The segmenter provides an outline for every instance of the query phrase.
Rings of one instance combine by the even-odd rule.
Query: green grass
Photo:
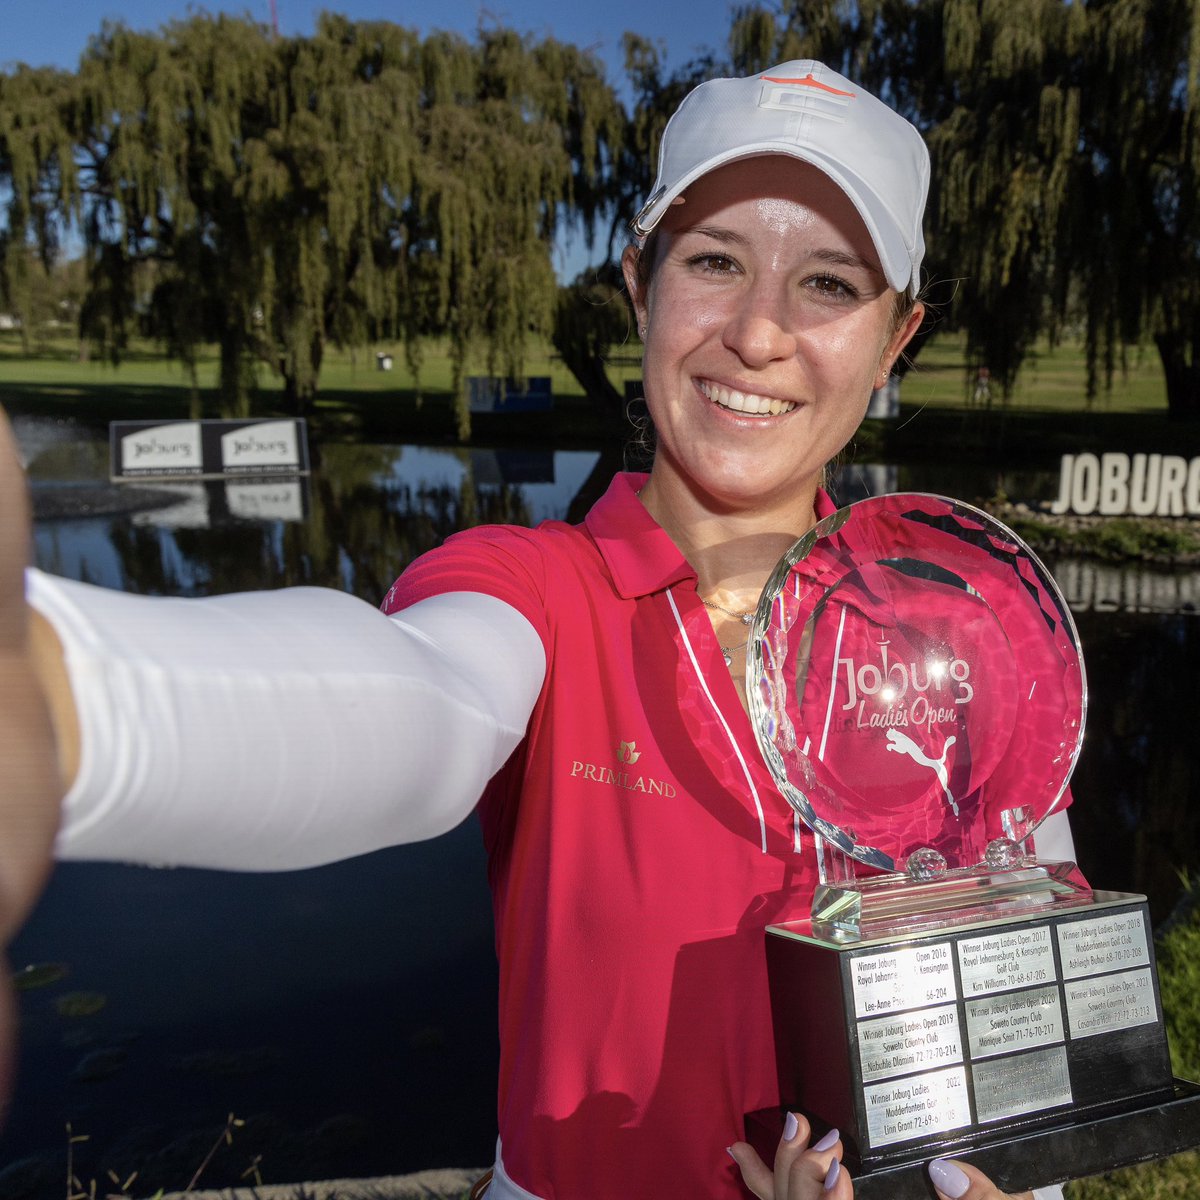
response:
[[[62,335],[44,341],[33,354],[25,354],[15,332],[0,332],[0,403],[13,412],[69,417],[103,427],[112,419],[148,419],[222,415],[217,391],[218,361],[215,346],[201,356],[196,373],[199,407],[193,407],[192,379],[181,364],[167,360],[153,343],[135,341],[118,366],[81,357],[78,341]],[[330,349],[323,366],[312,421],[322,432],[377,439],[455,441],[451,362],[444,347],[428,346],[418,382],[405,365],[400,346],[382,344],[353,352]],[[550,375],[556,408],[551,415],[475,418],[479,436],[559,444],[602,440],[608,432],[602,414],[583,394],[579,384],[547,347],[541,347],[525,361],[527,375]],[[282,382],[263,366],[259,372],[255,416],[281,412]],[[641,374],[637,360],[620,362],[611,372],[617,387]],[[393,370],[383,371],[376,367],[375,350],[393,355]],[[469,363],[465,374],[487,374],[485,362]]]
[[[0,387],[43,387],[62,397],[80,397],[117,388],[187,390],[191,381],[181,365],[166,360],[152,343],[135,342],[118,368],[103,362],[81,360],[78,341],[61,335],[48,339],[31,356],[24,353],[16,333],[0,331]],[[1030,358],[1006,407],[1011,411],[1100,412],[1157,412],[1165,408],[1164,384],[1157,356],[1151,351],[1130,352],[1129,370],[1115,380],[1113,393],[1099,396],[1089,407],[1085,397],[1085,364],[1081,345],[1066,342],[1052,349],[1042,344]],[[415,393],[418,384],[405,365],[400,345],[383,344],[355,351],[329,350],[320,375],[321,393],[356,393],[365,397]],[[961,409],[969,392],[962,337],[947,333],[928,342],[903,385],[905,405]],[[528,375],[550,375],[555,396],[581,397],[579,384],[546,346],[529,355],[526,366]],[[420,383],[426,396],[449,395],[453,378],[446,348],[433,344],[426,352]],[[640,376],[639,349],[633,344],[615,350],[610,375],[617,387]],[[197,376],[202,390],[216,388],[217,359],[214,347],[202,355]],[[280,392],[280,383],[264,366],[259,377],[260,390],[267,396]],[[393,355],[393,371],[377,370],[375,359],[376,350]],[[468,374],[485,373],[482,360],[468,365]],[[994,406],[1001,407],[997,392]]]
[[[1041,412],[1076,413],[1157,413],[1166,410],[1165,384],[1158,355],[1150,348],[1128,350],[1124,370],[1114,375],[1112,392],[1102,392],[1089,403],[1086,396],[1086,365],[1082,343],[1066,340],[1053,348],[1042,341],[1025,362],[1007,406],[1002,404],[998,388],[993,388],[993,406],[1017,413]],[[964,355],[964,340],[960,334],[937,335],[924,346],[904,384],[903,395],[906,405],[961,408],[969,403],[972,381]]]
[[[0,386],[51,388],[57,395],[82,397],[90,392],[115,388],[188,390],[191,377],[181,364],[167,360],[153,343],[135,341],[118,366],[82,356],[78,341],[62,335],[45,341],[31,354],[24,353],[17,333],[0,330]],[[356,393],[368,397],[418,392],[418,381],[406,366],[401,346],[383,343],[354,351],[329,349],[319,376],[320,393]],[[524,364],[528,376],[550,376],[555,397],[583,397],[581,386],[548,346],[534,347]],[[451,394],[452,370],[447,347],[435,343],[426,348],[419,381],[421,391],[430,396]],[[638,346],[615,350],[610,376],[620,389],[625,379],[640,378],[640,354]],[[203,391],[217,388],[218,359],[215,346],[201,353],[196,378]],[[279,394],[283,383],[263,365],[258,376],[258,388],[266,397]],[[376,352],[392,355],[394,367],[387,372],[376,367]],[[487,374],[485,361],[468,362],[465,374]]]

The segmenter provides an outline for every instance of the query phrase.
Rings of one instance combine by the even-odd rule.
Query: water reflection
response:
[[[88,515],[55,516],[67,509],[78,482],[57,480],[47,473],[61,469],[62,453],[30,457],[36,516],[35,547],[38,564],[53,572],[143,594],[204,595],[212,592],[304,584],[333,586],[377,602],[407,563],[460,528],[495,522],[528,525],[565,512],[600,456],[593,452],[567,452],[533,457],[506,451],[479,452],[405,446],[338,445],[321,448],[311,478],[286,485],[215,482],[168,485],[112,484],[108,505],[93,501]],[[77,452],[69,456],[74,463],[87,463],[94,477],[100,477],[102,465]],[[139,495],[149,495],[151,504],[139,503]]]
[[[0,1164],[30,1155],[61,1166],[66,1121],[90,1135],[83,1170],[125,1172],[141,1165],[145,1190],[187,1182],[188,1131],[221,1126],[228,1111],[255,1117],[268,1181],[393,1172],[488,1161],[494,1137],[495,977],[482,851],[472,821],[447,838],[309,872],[263,877],[80,864],[60,871],[14,951],[14,962],[67,962],[72,974],[59,987],[109,996],[100,1014],[70,1024],[53,1010],[54,987],[23,994],[24,1047],[19,1092],[0,1144]],[[377,603],[405,564],[459,528],[485,522],[530,523],[585,511],[620,462],[583,452],[532,455],[392,445],[316,446],[311,479],[291,490],[234,493],[224,484],[117,486],[107,483],[107,444],[64,426],[24,423],[17,428],[34,484],[36,561],[48,571],[130,591],[187,595],[298,584],[332,585]],[[1074,607],[1087,657],[1091,698],[1084,750],[1075,776],[1077,840],[1085,873],[1100,886],[1147,892],[1156,919],[1166,915],[1179,892],[1178,872],[1200,862],[1192,685],[1200,675],[1200,623],[1192,619],[1200,578],[1194,574],[1132,572],[1067,560],[1050,563]],[[1027,498],[1053,491],[1052,473],[1000,476],[954,468],[856,468],[837,481],[841,499],[897,488],[943,492],[976,501],[1003,488]],[[107,1050],[118,1067],[100,1080],[79,1074],[84,1057]],[[243,1160],[205,1178],[213,1186],[237,1183]],[[159,1158],[160,1149],[183,1138],[178,1155]]]

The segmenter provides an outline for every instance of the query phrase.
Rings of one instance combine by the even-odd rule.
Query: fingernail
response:
[[[737,1162],[737,1160],[733,1152],[732,1146],[728,1146],[730,1147],[726,1147],[726,1152],[730,1158]]]
[[[820,1152],[830,1149],[838,1140],[840,1136],[839,1130],[835,1128],[828,1131],[811,1149]]]
[[[928,1166],[928,1172],[934,1185],[939,1191],[953,1200],[957,1200],[969,1190],[970,1181],[967,1175],[955,1164],[947,1160],[934,1159]]]
[[[841,1168],[840,1161],[834,1157],[831,1163],[824,1181],[824,1190],[829,1191],[833,1189],[836,1184],[839,1177]]]
[[[796,1116],[793,1112],[788,1112],[785,1121],[783,1136],[785,1141],[790,1141],[794,1139],[798,1131],[798,1121]]]

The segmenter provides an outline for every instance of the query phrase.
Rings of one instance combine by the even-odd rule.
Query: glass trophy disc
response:
[[[1077,632],[1064,599],[1046,569],[1016,534],[982,510],[945,497],[911,493],[875,497],[852,504],[825,518],[788,550],[768,581],[751,627],[747,675],[750,712],[762,752],[782,792],[815,834],[860,863],[922,879],[946,869],[1010,866],[1037,825],[1060,804],[1082,743],[1087,687]]]

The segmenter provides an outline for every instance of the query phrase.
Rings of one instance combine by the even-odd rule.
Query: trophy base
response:
[[[806,1115],[818,1134],[835,1125],[841,1132],[848,1167],[857,1178],[913,1179],[915,1191],[855,1192],[860,1197],[930,1197],[922,1164],[945,1155],[970,1158],[1007,1192],[1086,1175],[1200,1146],[1199,1088],[1172,1078],[1144,896],[1098,892],[1073,904],[996,916],[986,921],[851,943],[817,936],[812,922],[787,922],[767,929],[767,954],[782,1105]]]
[[[1002,1192],[1017,1192],[1064,1182],[1170,1156],[1200,1145],[1200,1084],[1176,1078],[1171,1094],[1144,1105],[1055,1127],[1030,1130],[992,1140],[969,1138],[926,1147],[901,1161],[867,1169],[849,1149],[843,1159],[853,1178],[856,1200],[929,1200],[933,1194],[925,1166],[934,1157],[959,1158],[984,1171]],[[775,1107],[746,1114],[746,1139],[768,1163],[772,1161],[782,1133],[785,1109]]]

